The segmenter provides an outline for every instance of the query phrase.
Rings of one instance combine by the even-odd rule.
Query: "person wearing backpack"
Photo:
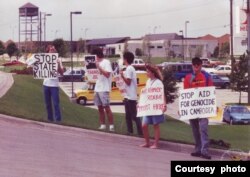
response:
[[[200,157],[207,159],[211,159],[211,157],[208,152],[209,141],[208,134],[208,118],[199,118],[195,119],[190,119],[190,124],[192,128],[193,135],[195,142],[195,148],[194,152],[191,153],[191,156]],[[201,70],[202,66],[202,61],[200,58],[196,57],[192,59],[192,63],[193,73],[187,74],[184,80],[184,89],[193,88],[204,87],[213,86],[213,83],[211,78],[209,74],[204,71]]]

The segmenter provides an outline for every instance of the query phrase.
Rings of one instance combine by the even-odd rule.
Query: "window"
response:
[[[156,48],[153,46],[149,46],[149,48],[154,49],[152,48]]]
[[[158,50],[159,49],[163,48],[163,46],[157,46]]]

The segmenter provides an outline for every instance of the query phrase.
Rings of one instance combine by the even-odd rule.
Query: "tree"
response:
[[[218,58],[219,54],[219,46],[216,46],[214,50],[213,55],[214,58]]]
[[[234,66],[232,71],[230,77],[231,86],[232,90],[240,92],[239,100],[239,104],[241,104],[241,92],[247,90],[248,86],[248,79],[247,75],[248,73],[247,62],[249,57],[249,53],[248,51],[246,56],[244,53],[241,57],[240,55],[240,59],[238,64],[237,65],[234,58],[233,60],[233,64]]]
[[[174,76],[174,74],[172,70],[168,68],[167,68],[163,70],[162,75],[163,73],[163,77],[164,91],[167,103],[173,103],[174,101],[178,96],[177,94],[178,88],[176,84],[177,82]]]
[[[67,51],[68,53],[68,48],[64,40],[62,39],[55,39],[53,42],[53,44],[55,47],[59,55],[59,57],[66,57]]]
[[[15,43],[14,42],[10,42],[7,46],[6,51],[10,58],[17,53],[18,53],[18,49]]]
[[[226,42],[221,45],[220,53],[221,57],[227,57],[229,55],[230,51],[230,47],[229,42]]]
[[[0,55],[3,55],[5,52],[5,47],[2,41],[0,41]]]
[[[135,53],[136,56],[141,57],[142,55],[143,54],[141,49],[140,48],[136,48]]]

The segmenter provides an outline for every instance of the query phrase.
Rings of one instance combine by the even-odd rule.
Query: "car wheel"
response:
[[[80,97],[77,101],[78,104],[82,105],[86,105],[87,104],[87,100],[86,97]]]
[[[233,121],[231,117],[230,121],[230,125],[233,125]]]
[[[230,85],[229,83],[225,83],[223,86],[224,89],[229,89]]]

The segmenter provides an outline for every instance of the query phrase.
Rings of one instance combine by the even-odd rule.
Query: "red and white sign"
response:
[[[87,72],[86,74],[87,74],[88,81],[91,82],[96,82],[96,81],[98,78],[99,73],[100,75],[99,71],[96,66],[96,55],[88,55],[84,56]]]
[[[164,90],[163,86],[156,86],[158,87],[144,88],[141,91],[139,102],[137,108],[137,117],[147,116],[154,115],[162,115],[165,104],[164,103]]]

